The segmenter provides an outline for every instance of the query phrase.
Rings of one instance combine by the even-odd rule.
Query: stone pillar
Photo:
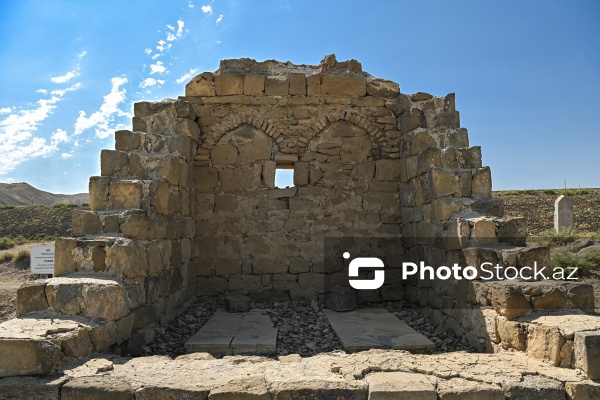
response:
[[[560,195],[555,202],[554,227],[557,233],[565,229],[574,229],[574,219],[573,202],[568,196]]]

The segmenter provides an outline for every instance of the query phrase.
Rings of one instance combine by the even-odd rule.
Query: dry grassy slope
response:
[[[69,203],[80,204],[89,202],[89,194],[85,193],[72,195],[56,194],[40,190],[26,183],[14,183],[12,184],[0,183],[0,205],[28,206],[35,205],[52,205],[58,203]]]
[[[46,206],[31,206],[29,207],[17,207],[13,209],[0,209],[0,237],[5,236],[22,236],[31,239],[40,234],[46,234],[52,236],[68,236],[68,231],[71,227],[71,213],[73,208]]]
[[[494,197],[498,197],[504,200],[505,216],[522,216],[526,218],[528,233],[530,235],[535,235],[544,230],[553,228],[554,214],[554,203],[557,198],[563,191],[559,190],[526,190],[524,191],[502,191],[494,192]],[[573,200],[575,216],[575,229],[579,232],[600,232],[600,189],[584,189],[582,190],[573,190],[574,194],[569,194],[569,197]]]

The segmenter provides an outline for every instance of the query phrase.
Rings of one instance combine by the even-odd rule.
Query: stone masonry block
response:
[[[76,271],[77,265],[72,255],[73,250],[77,247],[77,240],[73,238],[57,238],[55,241],[55,249],[54,272],[54,276],[62,276],[67,275]]]
[[[342,95],[347,95],[361,97],[366,95],[366,79],[363,75],[355,74],[341,74],[325,73],[322,78],[321,93],[325,94]]]
[[[45,310],[49,307],[45,291],[46,285],[46,280],[27,282],[20,286],[17,293],[16,315],[19,316],[35,311],[41,311]]]
[[[0,372],[0,377],[20,375],[34,375],[39,374],[44,375],[50,373],[59,363],[61,359],[61,348],[55,344],[45,340],[2,339],[0,339]]]
[[[197,76],[191,79],[191,81],[186,84],[185,91],[185,95],[188,97],[204,97],[215,96],[215,86],[213,82],[204,78],[201,74]]]
[[[575,367],[582,369],[590,379],[596,380],[600,380],[600,331],[596,330],[592,331],[576,332],[574,340]]]
[[[265,94],[269,96],[287,96],[289,89],[289,76],[270,76],[265,79]]]
[[[289,82],[289,94],[296,96],[306,96],[307,91],[307,87],[306,76],[302,73],[295,73],[290,75]]]
[[[217,186],[218,182],[218,171],[216,168],[209,166],[202,166],[198,167],[195,167],[195,183],[196,189],[208,189]]]
[[[309,182],[309,176],[310,164],[307,162],[298,162],[294,164],[294,186],[307,186]]]
[[[109,208],[114,209],[128,209],[132,208],[137,209],[141,208],[143,193],[142,181],[132,180],[134,181],[114,181],[110,183],[109,190]]]
[[[102,224],[99,217],[95,212],[83,210],[73,210],[71,214],[72,214],[72,236],[82,236],[88,234],[93,234],[102,232],[103,228]]]
[[[115,132],[115,149],[119,151],[135,151],[140,149],[141,145],[141,135],[139,132],[135,132],[124,130],[120,130]]]
[[[90,205],[90,209],[93,211],[106,209],[107,205],[109,180],[109,177],[92,176],[94,177],[90,177],[89,183]]]
[[[265,90],[265,78],[263,75],[255,74],[246,74],[244,80],[243,91],[245,95],[258,96],[262,95]]]
[[[383,159],[376,161],[375,174],[375,179],[378,181],[400,181],[401,169],[401,164],[400,160]]]
[[[485,167],[483,168],[479,168],[473,176],[472,181],[472,193],[474,197],[490,198],[492,189],[492,182],[491,171],[489,167]]]
[[[244,79],[243,75],[232,73],[222,73],[222,74],[214,76],[216,95],[221,96],[236,95],[243,94],[244,83]]]
[[[110,150],[105,149],[101,151],[101,175],[104,176],[127,175],[129,171],[129,158],[127,153],[122,151]]]

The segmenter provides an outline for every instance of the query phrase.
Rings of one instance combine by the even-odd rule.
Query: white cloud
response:
[[[78,59],[80,60],[84,58],[87,54],[87,51],[84,51],[78,55]]]
[[[159,53],[156,53],[158,54],[154,54],[152,57],[152,60],[156,60],[157,59],[161,56],[163,55]]]
[[[144,88],[154,86],[158,84],[158,85],[162,85],[166,82],[164,80],[160,80],[160,79],[157,80],[153,78],[146,78],[140,85],[141,88]]]
[[[174,41],[182,37],[184,23],[181,19],[177,21],[178,27],[176,33],[168,32],[167,33],[167,41]],[[172,26],[167,24],[167,28],[173,31],[176,29]]]
[[[148,54],[148,55],[152,53],[152,49],[148,48],[146,50],[145,48],[145,53]]]
[[[68,140],[67,133],[59,129],[52,134],[49,144],[46,138],[33,136],[34,132],[38,130],[38,126],[50,115],[67,92],[76,90],[81,86],[75,85],[56,94],[53,94],[51,98],[38,100],[36,108],[12,112],[4,119],[0,121],[0,175],[5,174],[14,169],[23,162],[39,157],[48,157],[58,150],[58,144]]]
[[[191,0],[188,2],[188,7],[190,8],[194,8],[194,5]]]
[[[151,75],[157,73],[161,74],[165,73],[166,69],[161,61],[157,61],[156,64],[152,64],[150,65],[151,71],[150,73]]]
[[[55,83],[59,83],[58,84],[67,82],[73,78],[79,75],[77,70],[73,71],[71,71],[66,73],[65,75],[56,77],[52,77],[50,80]]]
[[[11,112],[13,110],[9,107],[4,107],[6,108],[0,108],[0,114],[6,114]]]
[[[56,144],[67,142],[68,142],[69,138],[68,137],[67,132],[59,128],[52,135],[51,139],[51,143]]]
[[[78,135],[91,128],[95,128],[96,137],[103,139],[113,134],[110,126],[114,121],[114,117],[129,116],[118,107],[126,99],[126,90],[119,87],[129,81],[124,77],[115,77],[111,79],[112,87],[110,93],[104,96],[104,101],[99,110],[87,117],[85,111],[80,111],[75,126],[75,130],[74,134]]]
[[[197,69],[189,69],[191,70],[176,80],[176,83],[179,84],[183,83],[183,82],[188,80],[199,70]]]
[[[217,18],[216,23],[217,26],[220,22],[222,22],[224,14],[223,16],[223,14],[219,14],[221,15]]]
[[[202,12],[210,15],[213,12],[212,9],[211,5],[203,5],[201,8]]]
[[[61,156],[62,159],[66,159],[74,157],[73,156],[73,154],[69,153],[62,153]]]
[[[49,92],[45,89],[38,89],[36,92],[37,93],[46,94]]]

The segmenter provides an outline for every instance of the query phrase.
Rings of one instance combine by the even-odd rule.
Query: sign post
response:
[[[47,274],[54,275],[54,260],[55,246],[49,246],[30,246],[30,270],[32,274]]]

